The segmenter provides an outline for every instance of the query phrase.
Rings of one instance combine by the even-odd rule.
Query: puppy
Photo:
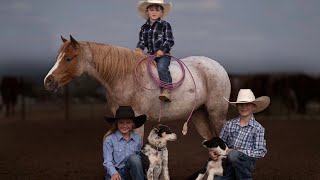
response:
[[[194,179],[199,180],[203,179],[206,174],[208,176],[206,180],[213,180],[215,175],[219,175],[220,176],[224,175],[224,169],[226,169],[226,162],[227,152],[228,148],[222,139],[218,137],[215,137],[210,140],[206,140],[202,142],[203,146],[207,148],[209,151],[213,151],[217,154],[219,155],[218,160],[216,161],[211,160],[213,159],[208,159],[204,168],[201,169],[192,175],[189,179]]]
[[[143,163],[145,168],[146,174],[148,180],[156,180],[160,178],[161,177],[162,179],[169,180],[170,179],[169,175],[168,164],[168,156],[167,141],[174,141],[177,139],[177,135],[171,131],[171,129],[167,126],[159,124],[156,128],[152,129],[148,137],[148,143],[146,143],[143,147],[141,151],[142,152],[141,157],[142,155]]]

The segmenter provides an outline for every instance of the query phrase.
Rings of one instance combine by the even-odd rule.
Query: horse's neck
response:
[[[122,91],[131,90],[133,88],[135,81],[134,79],[136,75],[140,76],[142,70],[145,63],[142,63],[140,67],[138,67],[138,74],[135,74],[135,69],[138,61],[144,57],[131,50],[126,48],[109,45],[94,43],[88,43],[89,48],[91,56],[91,63],[90,68],[92,69],[87,72],[93,76],[108,90],[109,96],[116,95],[113,93],[122,93]]]
[[[129,49],[110,45],[94,43],[88,43],[90,51],[91,51],[92,61],[94,65],[94,68],[98,75],[105,83],[112,84],[116,83],[117,81],[121,81],[132,75],[134,72],[135,67],[140,57],[137,53]]]

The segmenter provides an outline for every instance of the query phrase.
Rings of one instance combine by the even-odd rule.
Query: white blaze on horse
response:
[[[86,73],[95,78],[105,87],[108,105],[113,115],[119,105],[125,105],[132,106],[137,115],[146,114],[148,120],[155,121],[159,120],[159,111],[162,107],[161,121],[180,120],[183,124],[192,110],[195,99],[195,93],[197,93],[197,100],[195,106],[195,110],[191,118],[199,134],[205,139],[210,139],[219,133],[226,118],[228,108],[228,104],[222,97],[229,99],[231,86],[228,75],[223,67],[215,61],[206,57],[200,56],[193,56],[180,59],[189,69],[195,81],[186,70],[185,78],[181,86],[171,92],[173,102],[161,102],[158,98],[161,89],[151,90],[145,89],[144,87],[157,87],[150,78],[147,71],[147,63],[141,63],[137,68],[137,73],[135,73],[136,64],[146,56],[135,51],[122,47],[92,42],[84,42],[76,41],[71,35],[69,40],[62,38],[63,43],[58,53],[57,60],[55,64],[44,79],[44,84],[47,90],[53,91],[69,82],[74,78]],[[174,82],[178,81],[182,76],[181,66],[175,61],[172,61],[169,68]],[[143,125],[138,131],[142,136],[144,131]],[[144,88],[137,82],[137,78],[140,81]],[[152,67],[154,72],[157,72],[155,67]]]

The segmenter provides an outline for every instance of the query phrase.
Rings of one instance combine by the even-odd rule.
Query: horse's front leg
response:
[[[162,156],[163,160],[162,163],[162,167],[161,176],[160,174],[161,179],[168,180],[170,179],[168,167],[168,151],[167,149],[163,151],[163,158]]]

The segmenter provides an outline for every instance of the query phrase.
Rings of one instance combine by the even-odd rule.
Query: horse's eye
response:
[[[72,59],[73,58],[67,57],[64,59],[68,62],[70,62]]]

